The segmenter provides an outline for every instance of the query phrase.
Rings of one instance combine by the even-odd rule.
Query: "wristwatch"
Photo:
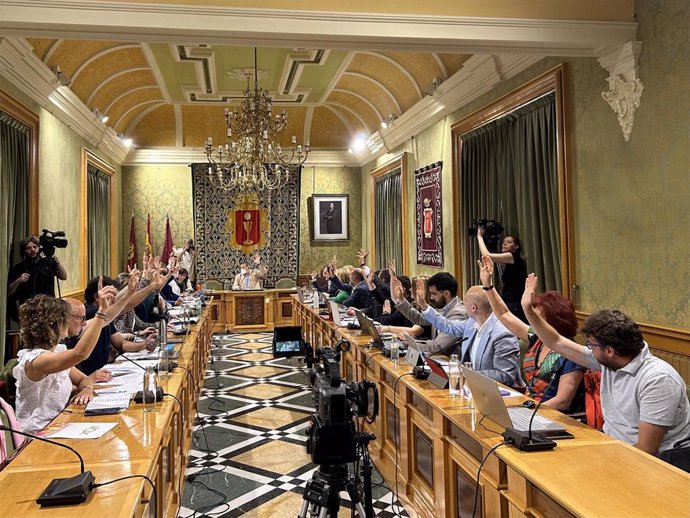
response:
[[[485,291],[489,291],[493,289],[494,289],[494,285],[492,284],[488,286],[482,286],[482,289]]]

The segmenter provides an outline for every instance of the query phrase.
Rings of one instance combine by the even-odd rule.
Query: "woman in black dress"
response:
[[[490,258],[496,263],[498,263],[501,271],[501,277],[502,289],[501,296],[511,312],[521,320],[526,323],[527,321],[521,306],[521,298],[524,291],[524,283],[527,276],[526,264],[521,255],[522,250],[520,241],[518,237],[514,235],[506,235],[503,239],[500,253],[493,253],[489,251],[483,239],[484,229],[480,227],[477,233],[478,244],[481,254]]]

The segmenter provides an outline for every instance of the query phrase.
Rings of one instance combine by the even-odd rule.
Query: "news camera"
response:
[[[484,229],[484,240],[489,250],[493,252],[498,252],[498,244],[500,237],[504,230],[504,228],[500,222],[493,219],[479,218],[472,220],[472,226],[468,230],[470,236],[476,236],[480,227]]]
[[[66,248],[68,244],[68,240],[66,239],[64,231],[51,231],[44,228],[39,238],[39,242],[43,253],[47,258],[53,257],[57,248]]]
[[[358,447],[371,441],[375,437],[357,431],[355,418],[362,417],[372,424],[378,414],[378,391],[375,383],[368,380],[356,383],[348,383],[341,379],[339,361],[341,352],[349,350],[349,342],[342,341],[337,344],[335,349],[329,348],[321,348],[316,351],[316,358],[320,364],[312,368],[314,357],[310,354],[305,358],[310,369],[309,376],[313,391],[313,401],[315,409],[308,432],[307,451],[310,455],[314,464],[341,464],[355,461],[358,457]]]

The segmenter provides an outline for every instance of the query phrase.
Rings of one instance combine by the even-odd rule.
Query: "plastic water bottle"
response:
[[[462,389],[465,397],[467,401],[467,408],[474,408],[473,397],[468,385],[467,386],[466,380]],[[473,370],[472,362],[466,362],[462,364],[464,369]]]
[[[144,374],[143,385],[143,396],[144,412],[156,412],[157,392],[159,384],[158,375],[153,367],[147,367]]]
[[[462,393],[460,379],[461,375],[459,358],[457,354],[453,354],[450,356],[449,367],[449,395],[452,397],[460,397]]]
[[[392,340],[390,343],[390,357],[393,362],[397,362],[399,359],[399,352],[400,344],[398,340]]]

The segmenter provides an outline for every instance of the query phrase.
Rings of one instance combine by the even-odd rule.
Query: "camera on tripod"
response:
[[[349,344],[344,340],[337,344],[335,349],[323,348],[316,350],[316,357],[321,364],[311,369],[309,375],[312,386],[315,411],[310,424],[306,446],[314,464],[342,464],[355,461],[358,457],[358,447],[369,443],[374,437],[369,434],[357,432],[355,418],[363,417],[371,424],[378,415],[378,391],[375,383],[368,380],[356,383],[348,383],[341,379],[339,361],[341,351],[349,350]],[[312,366],[314,358],[310,353],[306,359],[308,367]]]
[[[487,247],[491,252],[495,252],[499,251],[497,246],[504,229],[501,223],[493,219],[480,218],[472,220],[472,226],[468,230],[469,236],[476,236],[480,227],[484,229],[484,240]]]
[[[53,257],[57,248],[66,248],[68,244],[68,240],[66,239],[64,231],[52,231],[45,229],[43,229],[41,234],[39,240],[43,254],[48,258]]]

